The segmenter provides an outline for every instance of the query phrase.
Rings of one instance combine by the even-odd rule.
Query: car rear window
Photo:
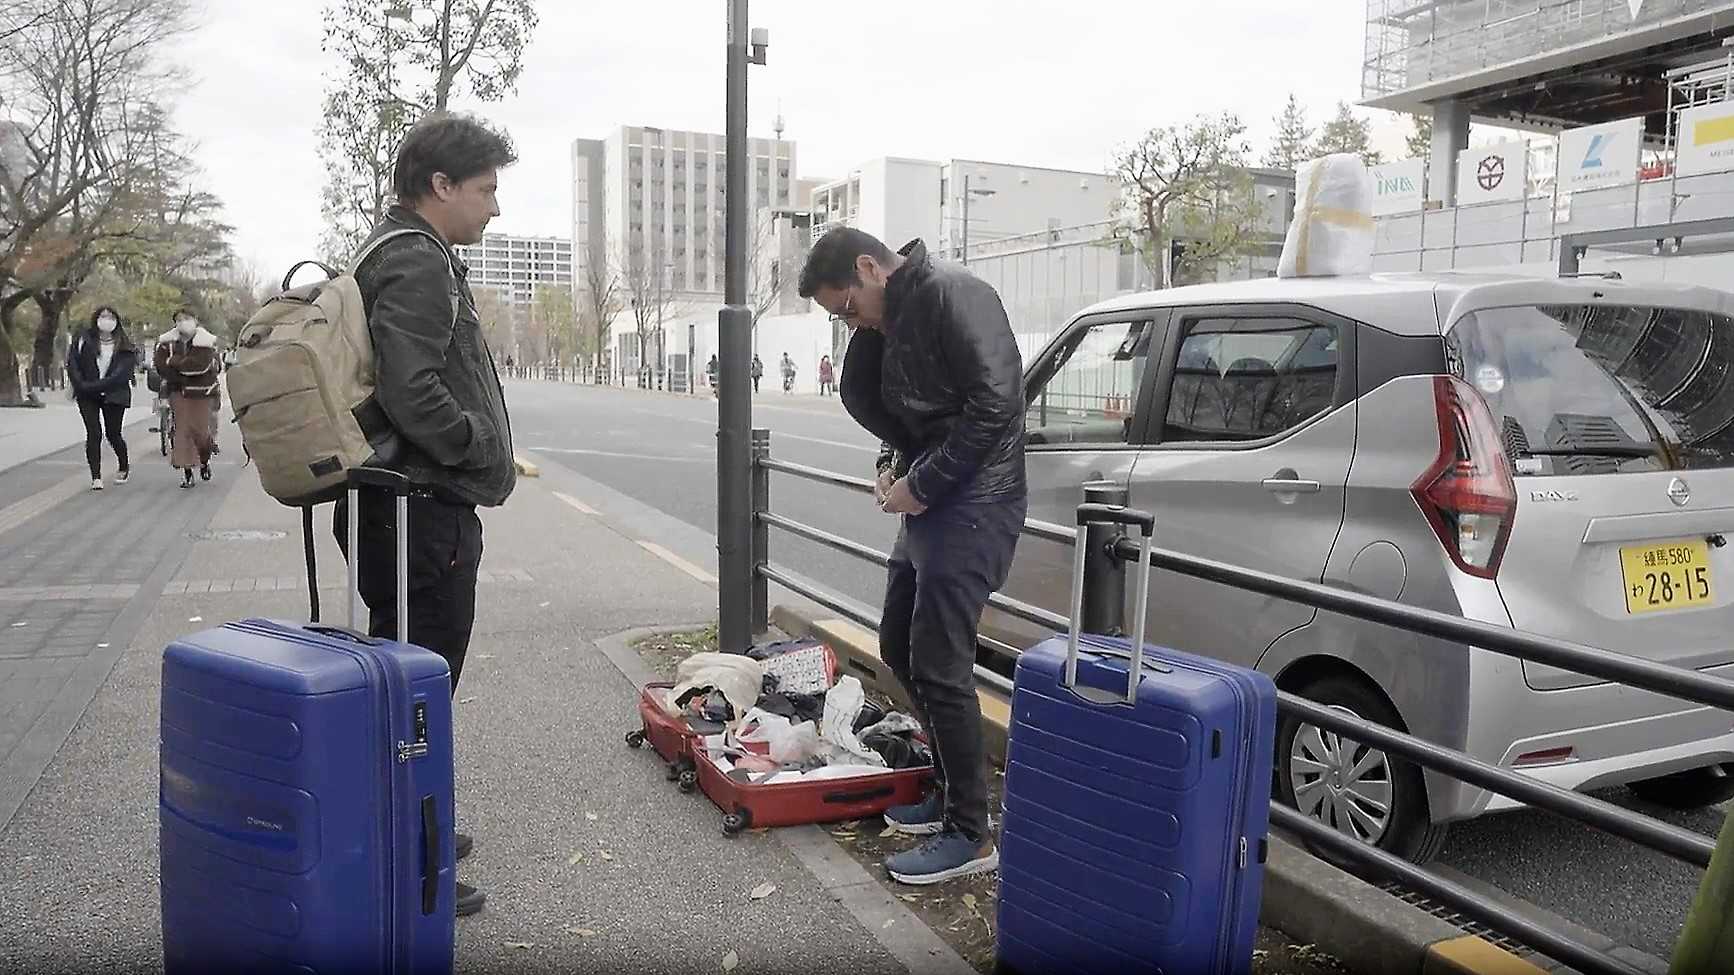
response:
[[[1500,426],[1515,474],[1556,475],[1734,467],[1734,319],[1701,311],[1645,306],[1538,305],[1488,309],[1466,315],[1447,338],[1448,366],[1482,393]]]

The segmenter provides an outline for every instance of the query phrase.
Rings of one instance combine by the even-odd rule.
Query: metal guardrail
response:
[[[1153,567],[1524,660],[1529,660],[1734,712],[1734,681],[1618,653],[1168,550],[1153,548],[1149,558]],[[1716,845],[1710,838],[1619,806],[1476,759],[1470,755],[1320,705],[1286,691],[1278,691],[1279,711],[1472,785],[1591,826],[1699,868],[1709,867]],[[1271,822],[1364,872],[1395,880],[1583,972],[1599,975],[1641,975],[1638,969],[1535,922],[1482,895],[1377,848],[1358,842],[1275,800],[1271,803]],[[769,430],[754,430],[755,626],[765,629],[766,586],[773,581],[875,631],[879,622],[870,610],[770,561],[766,529],[775,528],[884,567],[888,554],[769,511],[767,474],[775,472],[871,495],[873,481],[771,458]],[[1124,563],[1140,558],[1141,547],[1116,530],[1110,537],[1097,534],[1088,540],[1099,553],[1086,559],[1086,620],[1092,603],[1118,616],[1123,607]],[[995,593],[989,604],[1023,619],[1061,631],[1070,625],[1065,617]],[[1078,530],[1028,518],[1023,534],[1063,544],[1076,545]],[[978,680],[1008,694],[1012,684],[1004,676],[977,664]],[[1109,598],[1089,598],[1090,589],[1100,589]]]

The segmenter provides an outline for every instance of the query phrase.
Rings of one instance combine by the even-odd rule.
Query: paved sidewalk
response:
[[[36,393],[46,404],[40,408],[15,407],[0,409],[0,472],[84,442],[84,429],[78,407],[59,390],[40,390]],[[138,425],[152,418],[152,395],[141,385],[134,395],[134,404],[124,416],[129,436],[141,429]],[[107,463],[112,470],[113,458],[109,455]]]
[[[491,895],[483,914],[458,922],[458,971],[719,971],[732,951],[742,972],[902,972],[881,928],[909,922],[895,901],[872,919],[813,872],[803,838],[754,833],[725,840],[715,810],[702,796],[677,793],[648,753],[626,749],[620,736],[636,724],[633,685],[601,650],[607,636],[630,628],[714,619],[715,590],[610,523],[585,513],[538,480],[524,480],[508,507],[484,513],[487,548],[476,635],[457,702],[459,817],[478,843],[461,874]],[[220,465],[217,484],[182,493],[165,477],[67,500],[8,531],[0,518],[0,586],[105,585],[74,600],[0,600],[0,640],[36,640],[29,659],[63,660],[48,651],[87,652],[79,673],[100,685],[87,708],[70,699],[59,708],[70,736],[38,720],[22,736],[22,747],[53,757],[12,816],[0,809],[0,971],[155,971],[160,965],[156,798],[160,648],[177,634],[248,614],[304,619],[307,609],[296,513],[265,498],[252,474],[232,462]],[[327,616],[342,617],[342,568],[322,512],[320,560]],[[778,890],[755,902],[747,893],[766,882]],[[57,622],[40,638],[28,634],[50,617]],[[30,619],[15,634],[4,623]]]

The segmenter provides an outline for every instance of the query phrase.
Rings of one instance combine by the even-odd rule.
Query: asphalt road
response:
[[[1698,884],[1698,871],[1588,828],[1537,811],[1521,811],[1456,826],[1441,862],[1626,945],[1667,960]],[[516,442],[705,532],[716,532],[715,403],[709,399],[530,381],[508,384]],[[853,424],[835,400],[772,394],[755,399],[754,424],[772,429],[772,456],[834,471],[870,476],[877,443]],[[780,514],[886,551],[896,526],[863,495],[773,474],[771,507]],[[770,559],[867,605],[878,606],[884,588],[882,570],[801,539],[772,531]],[[1680,814],[1646,807],[1644,811],[1713,836],[1725,815],[1719,809]],[[1621,788],[1600,793],[1602,798],[1639,809],[1636,798]]]

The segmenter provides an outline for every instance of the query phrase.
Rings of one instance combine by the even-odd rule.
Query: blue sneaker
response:
[[[911,885],[928,885],[998,869],[999,861],[997,850],[991,841],[974,841],[955,830],[946,830],[912,849],[886,858],[885,865],[891,877],[898,882]]]
[[[936,789],[929,792],[928,796],[920,802],[908,805],[892,807],[883,812],[883,816],[889,828],[896,833],[915,836],[926,836],[940,833],[943,827],[944,801],[943,793]]]

